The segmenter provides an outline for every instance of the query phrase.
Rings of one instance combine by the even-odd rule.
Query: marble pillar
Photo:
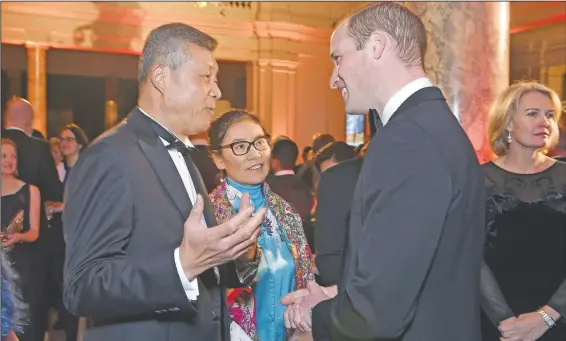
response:
[[[34,110],[33,128],[36,129],[47,136],[47,109],[46,104],[47,100],[46,87],[46,76],[47,72],[46,57],[47,45],[32,43],[26,43],[27,57],[27,86],[28,100],[31,104]]]
[[[469,2],[410,2],[406,4],[422,19],[428,34],[428,48],[425,60],[425,67],[432,82],[441,88],[450,106],[470,138],[481,163],[491,160],[492,154],[486,137],[488,112],[491,104],[498,94],[504,90],[509,84],[509,2]]]
[[[258,111],[257,113],[266,129],[273,137],[284,136],[294,139],[296,124],[295,118],[296,114],[296,71],[298,66],[297,62],[287,60],[271,59],[260,59],[258,63]]]

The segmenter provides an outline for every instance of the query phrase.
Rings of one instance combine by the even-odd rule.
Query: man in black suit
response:
[[[22,181],[37,186],[40,192],[42,207],[40,214],[40,233],[37,243],[40,256],[36,258],[37,263],[33,265],[40,281],[33,284],[38,297],[34,298],[38,304],[33,304],[34,311],[29,312],[30,320],[23,335],[19,336],[21,341],[30,340],[43,340],[43,336],[46,329],[46,320],[49,301],[50,296],[57,295],[56,292],[60,292],[62,284],[60,279],[56,278],[56,256],[59,252],[54,248],[63,246],[61,226],[57,224],[49,225],[46,213],[44,209],[46,201],[62,202],[63,192],[63,187],[59,179],[49,143],[43,140],[33,137],[33,109],[29,102],[21,98],[15,98],[8,102],[4,115],[6,129],[2,133],[2,137],[12,140],[17,145],[18,159],[18,176]],[[49,289],[49,294],[44,294],[44,289]]]
[[[338,163],[321,174],[317,195],[316,220],[314,238],[316,250],[316,264],[322,285],[329,286],[338,284],[342,277],[344,244],[349,222],[351,202],[354,196],[354,192],[362,165],[363,159],[358,158]]]
[[[209,341],[229,340],[230,320],[227,309],[225,288],[247,285],[257,272],[258,254],[254,248],[266,209],[260,210],[253,216],[248,194],[244,194],[239,214],[218,226],[202,179],[191,158],[192,146],[188,137],[203,132],[209,127],[216,101],[221,95],[217,82],[218,66],[213,54],[217,44],[212,37],[185,24],[173,23],[153,29],[148,36],[141,55],[138,72],[139,90],[138,104],[123,122],[97,139],[82,155],[74,167],[67,184],[63,227],[67,236],[64,300],[69,312],[90,318],[90,325],[85,332],[83,341],[154,340],[182,341],[191,340]]]
[[[423,60],[426,48],[426,32],[420,19],[403,5],[392,2],[380,2],[361,9],[336,29],[331,40],[331,54],[335,67],[330,84],[341,91],[348,114],[364,114],[371,108],[376,109],[384,126],[377,131],[368,148],[352,202],[344,275],[337,292],[310,282],[307,290],[291,294],[282,301],[290,305],[285,314],[286,325],[303,330],[313,329],[314,338],[337,340],[372,340],[391,339],[407,341],[480,341],[479,277],[481,268],[485,209],[484,177],[469,139],[445,101],[441,91],[431,85],[423,69]]]
[[[267,181],[272,190],[292,205],[297,211],[303,220],[308,219],[314,202],[314,196],[308,185],[296,176],[293,169],[298,156],[298,147],[294,141],[284,138],[276,140],[272,147],[271,166],[272,174],[268,177]]]
[[[212,192],[221,182],[221,172],[220,172],[211,158],[208,140],[205,132],[191,137],[191,141],[198,152],[192,155],[193,160],[203,178],[204,183],[208,193]]]

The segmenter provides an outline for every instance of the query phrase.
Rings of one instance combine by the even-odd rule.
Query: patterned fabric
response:
[[[10,264],[4,251],[2,249],[1,262],[1,334],[2,338],[7,336],[10,331],[19,332],[23,331],[22,327],[26,323],[24,315],[26,307],[23,301],[21,294],[15,285],[17,277]]]
[[[304,288],[308,280],[313,280],[314,276],[312,272],[312,254],[305,238],[301,218],[293,208],[279,196],[270,190],[269,185],[265,184],[263,186],[268,208],[272,214],[266,215],[265,225],[271,225],[268,216],[275,217],[281,230],[279,231],[282,238],[291,252],[295,265],[295,274],[296,290]],[[259,341],[255,316],[255,298],[251,286],[246,288],[229,289],[227,302],[232,320],[254,341]],[[222,223],[235,215],[235,210],[229,199],[232,188],[223,181],[210,195],[218,223]],[[258,246],[258,257],[262,256],[262,250]]]

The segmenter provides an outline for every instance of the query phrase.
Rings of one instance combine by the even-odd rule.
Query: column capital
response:
[[[50,48],[50,46],[49,44],[41,43],[30,41],[26,41],[24,44],[27,50],[28,49],[46,50]]]

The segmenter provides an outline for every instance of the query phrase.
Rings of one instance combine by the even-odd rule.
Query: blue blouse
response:
[[[259,263],[255,281],[252,287],[255,297],[257,330],[260,341],[286,341],[286,335],[283,318],[285,307],[279,302],[282,297],[295,290],[295,265],[291,252],[283,240],[280,234],[283,229],[279,226],[269,226],[270,219],[266,219],[261,228],[262,230],[258,239],[258,244],[262,250],[262,256]],[[251,202],[256,210],[266,205],[265,195],[262,184],[256,185],[242,185],[228,178],[228,184],[241,193],[249,193]],[[240,198],[236,197],[232,204],[237,214],[240,204]]]

